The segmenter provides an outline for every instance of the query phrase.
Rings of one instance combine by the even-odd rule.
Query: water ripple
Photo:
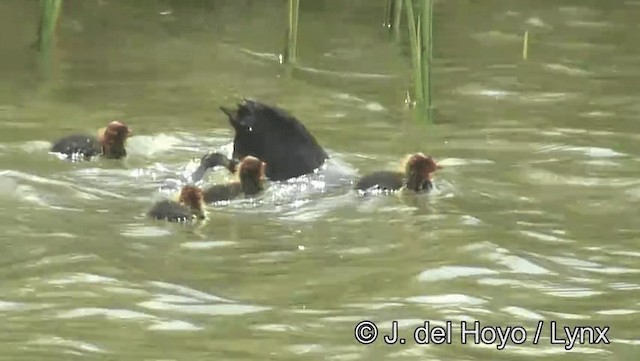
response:
[[[73,350],[75,354],[83,354],[88,352],[93,353],[108,353],[108,351],[94,344],[89,343],[81,341],[67,339],[56,336],[49,336],[47,337],[42,337],[32,340],[28,341],[28,345],[49,346],[54,346],[58,348],[69,349]]]
[[[425,296],[420,296],[410,297],[406,299],[407,302],[423,304],[427,304],[441,306],[452,306],[475,305],[480,305],[486,303],[486,301],[482,299],[462,294],[445,294],[447,295]]]
[[[454,279],[461,277],[473,276],[494,275],[499,273],[491,269],[475,267],[455,266],[442,266],[441,268],[426,270],[418,275],[418,280],[423,281],[438,281]]]

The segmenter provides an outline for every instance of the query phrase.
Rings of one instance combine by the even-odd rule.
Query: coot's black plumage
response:
[[[229,121],[235,132],[232,159],[240,160],[249,155],[253,156],[266,162],[266,177],[274,181],[281,181],[311,173],[322,165],[329,156],[313,136],[299,120],[283,109],[251,100],[245,99],[243,103],[238,104],[235,110],[225,107],[219,107],[228,117]],[[200,180],[206,169],[205,167],[192,176],[194,181]],[[214,158],[221,163],[212,162],[208,165],[223,165],[228,162],[223,155],[221,158]]]

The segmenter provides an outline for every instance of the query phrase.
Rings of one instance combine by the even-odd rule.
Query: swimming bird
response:
[[[253,156],[246,156],[240,162],[237,167],[238,181],[225,184],[214,185],[204,190],[204,199],[206,203],[228,200],[231,200],[241,195],[250,196],[254,196],[261,192],[264,188],[264,184],[266,163]]]
[[[227,115],[230,124],[235,132],[233,147],[232,162],[236,162],[250,155],[266,162],[266,177],[274,181],[281,181],[311,173],[322,165],[329,157],[314,137],[300,121],[288,112],[280,108],[251,100],[245,99],[243,103],[239,103],[236,110],[226,107],[220,107],[221,111]],[[222,163],[200,163],[205,168],[199,168],[192,176],[193,181],[199,181],[207,170],[206,166],[224,165],[230,162],[222,158],[210,158]]]
[[[89,159],[98,155],[111,159],[119,159],[125,157],[127,154],[125,147],[125,142],[132,134],[132,130],[125,124],[119,121],[112,121],[105,127],[98,130],[97,136],[92,136],[84,134],[74,134],[66,136],[54,142],[50,150],[51,152],[63,154],[69,159],[79,156],[85,159]]]
[[[201,220],[206,218],[204,196],[202,190],[198,187],[187,185],[182,188],[177,202],[172,200],[163,200],[154,204],[147,214],[151,218],[159,220],[165,220],[171,222],[184,222],[196,219]]]
[[[373,172],[362,177],[355,183],[354,189],[359,190],[369,190],[376,189],[394,191],[404,188],[416,192],[428,192],[433,188],[432,175],[437,170],[443,168],[435,162],[431,156],[426,156],[422,153],[415,153],[408,156],[403,163],[403,171],[397,171],[383,170]]]

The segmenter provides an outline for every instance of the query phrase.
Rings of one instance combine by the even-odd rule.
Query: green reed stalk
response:
[[[288,64],[293,64],[296,62],[297,48],[298,19],[299,15],[299,0],[288,0],[288,20],[287,41],[285,49],[285,55],[283,61]]]
[[[419,0],[421,7],[421,11],[417,18],[415,17],[413,0],[408,0],[404,2],[407,17],[411,55],[412,59],[414,94],[413,93],[414,102],[427,120],[430,121],[431,117],[431,76],[430,69],[432,54],[432,27],[433,21],[432,0]]]
[[[420,58],[421,62],[421,68],[423,96],[423,107],[430,112],[431,108],[431,69],[430,65],[432,56],[432,48],[433,0],[421,0],[422,6],[422,13],[420,21],[421,29],[421,49],[422,53]]]
[[[417,31],[416,20],[414,15],[413,4],[411,0],[408,0],[404,2],[407,15],[407,19],[409,34],[409,38],[412,60],[414,91],[414,98],[417,103],[424,103],[424,96],[422,82],[421,53],[421,41],[420,37],[423,35]]]
[[[385,15],[384,26],[388,29],[390,29],[393,35],[393,39],[396,41],[400,41],[400,21],[402,18],[402,0],[387,0],[387,7]]]
[[[400,30],[401,18],[402,14],[403,0],[394,0],[393,21],[392,26],[393,36],[396,41],[400,41]]]
[[[522,51],[523,60],[527,60],[528,58],[528,46],[529,32],[527,31],[525,31],[523,41],[523,53]]]
[[[383,25],[384,27],[391,28],[393,16],[393,8],[395,0],[387,0],[387,5],[385,11],[385,15]]]
[[[46,52],[51,49],[54,39],[57,24],[61,10],[62,0],[40,0],[41,13],[38,36],[38,46],[41,51]]]
[[[60,16],[62,4],[62,0],[40,0],[40,20],[38,26],[38,30],[36,46],[40,54],[40,68],[44,77],[48,79],[53,70],[53,64],[55,45],[55,36],[58,20]]]
[[[393,37],[395,41],[400,41],[400,26],[402,14],[403,0],[388,0],[386,9],[384,26],[392,31]]]

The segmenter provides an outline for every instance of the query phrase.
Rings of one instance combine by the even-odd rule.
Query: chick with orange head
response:
[[[204,190],[204,198],[206,203],[231,200],[242,195],[251,197],[256,195],[263,191],[264,186],[266,163],[253,156],[246,156],[241,160],[237,166],[237,172],[238,180],[230,183],[214,185]]]
[[[427,192],[433,189],[432,176],[437,170],[443,167],[438,165],[431,156],[426,156],[422,153],[415,153],[408,156],[403,163],[403,169],[400,171],[391,171],[385,170],[373,172],[362,177],[355,183],[354,189],[363,191],[370,190],[381,190],[394,191],[402,189],[406,189],[416,192]]]
[[[76,158],[88,159],[99,155],[111,159],[120,159],[126,157],[127,153],[125,147],[126,140],[132,135],[132,131],[127,125],[120,121],[111,121],[106,127],[99,129],[96,137],[84,134],[74,134],[66,136],[54,142],[50,150],[51,152],[61,154],[65,156],[69,159],[78,159]]]
[[[159,220],[165,220],[171,222],[186,222],[196,219],[201,220],[206,218],[205,205],[203,193],[201,189],[195,186],[187,185],[182,188],[177,202],[172,200],[163,200],[158,202],[148,211],[147,215],[151,218]]]

